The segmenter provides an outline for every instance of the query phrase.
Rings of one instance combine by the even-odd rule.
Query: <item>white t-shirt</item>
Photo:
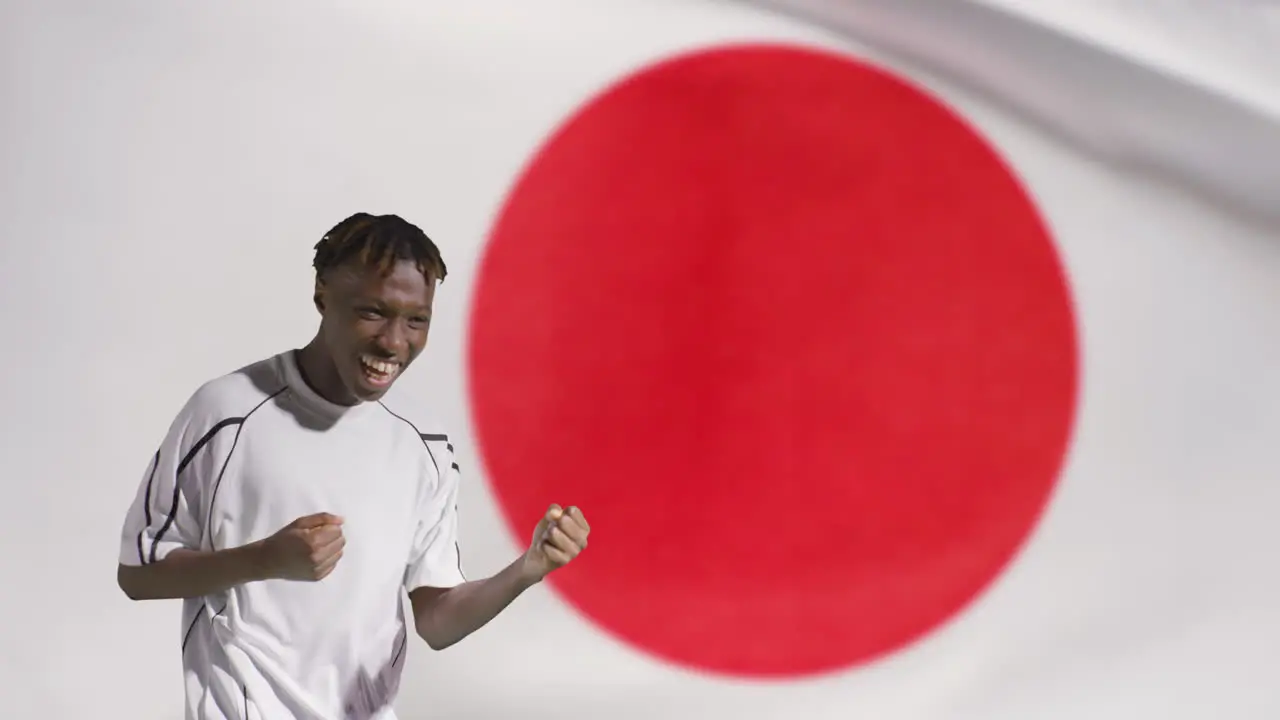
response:
[[[345,553],[331,574],[319,582],[271,580],[246,584],[218,594],[184,601],[181,630],[188,720],[394,720],[393,704],[414,622],[406,607],[406,592],[421,586],[451,587],[463,582],[457,538],[458,466],[446,435],[425,433],[378,402],[343,407],[326,401],[303,382],[291,350],[204,384],[181,410],[145,472],[121,533],[120,563],[134,566],[158,561],[175,548],[210,550],[231,548],[265,538],[301,516],[327,511],[344,518]]]

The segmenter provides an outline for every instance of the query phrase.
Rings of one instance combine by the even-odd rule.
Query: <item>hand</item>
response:
[[[586,549],[590,528],[582,512],[576,507],[570,506],[566,511],[556,504],[552,504],[535,529],[531,545],[524,557],[524,573],[534,582],[539,581],[552,571],[566,565]]]
[[[263,566],[268,578],[307,581],[318,581],[330,574],[342,556],[345,543],[341,528],[343,519],[325,512],[299,518],[263,541],[261,548]]]

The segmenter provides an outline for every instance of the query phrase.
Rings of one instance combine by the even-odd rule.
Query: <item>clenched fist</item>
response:
[[[581,510],[571,505],[566,511],[556,504],[552,504],[535,529],[531,545],[524,557],[524,570],[527,576],[536,581],[540,580],[552,571],[565,565],[574,559],[586,548],[590,528]]]
[[[268,576],[272,578],[305,581],[318,581],[330,574],[342,556],[345,543],[341,527],[343,519],[325,512],[299,518],[275,533],[264,541],[261,549],[264,567]]]

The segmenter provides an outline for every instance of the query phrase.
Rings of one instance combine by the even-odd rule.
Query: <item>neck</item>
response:
[[[348,392],[338,373],[336,366],[318,336],[296,352],[296,360],[303,381],[314,391],[324,399],[339,405],[356,405],[359,401]]]

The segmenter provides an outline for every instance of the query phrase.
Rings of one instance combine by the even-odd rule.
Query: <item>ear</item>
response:
[[[317,277],[314,290],[313,299],[317,310],[322,314],[325,312],[325,295],[327,289],[322,279]]]

